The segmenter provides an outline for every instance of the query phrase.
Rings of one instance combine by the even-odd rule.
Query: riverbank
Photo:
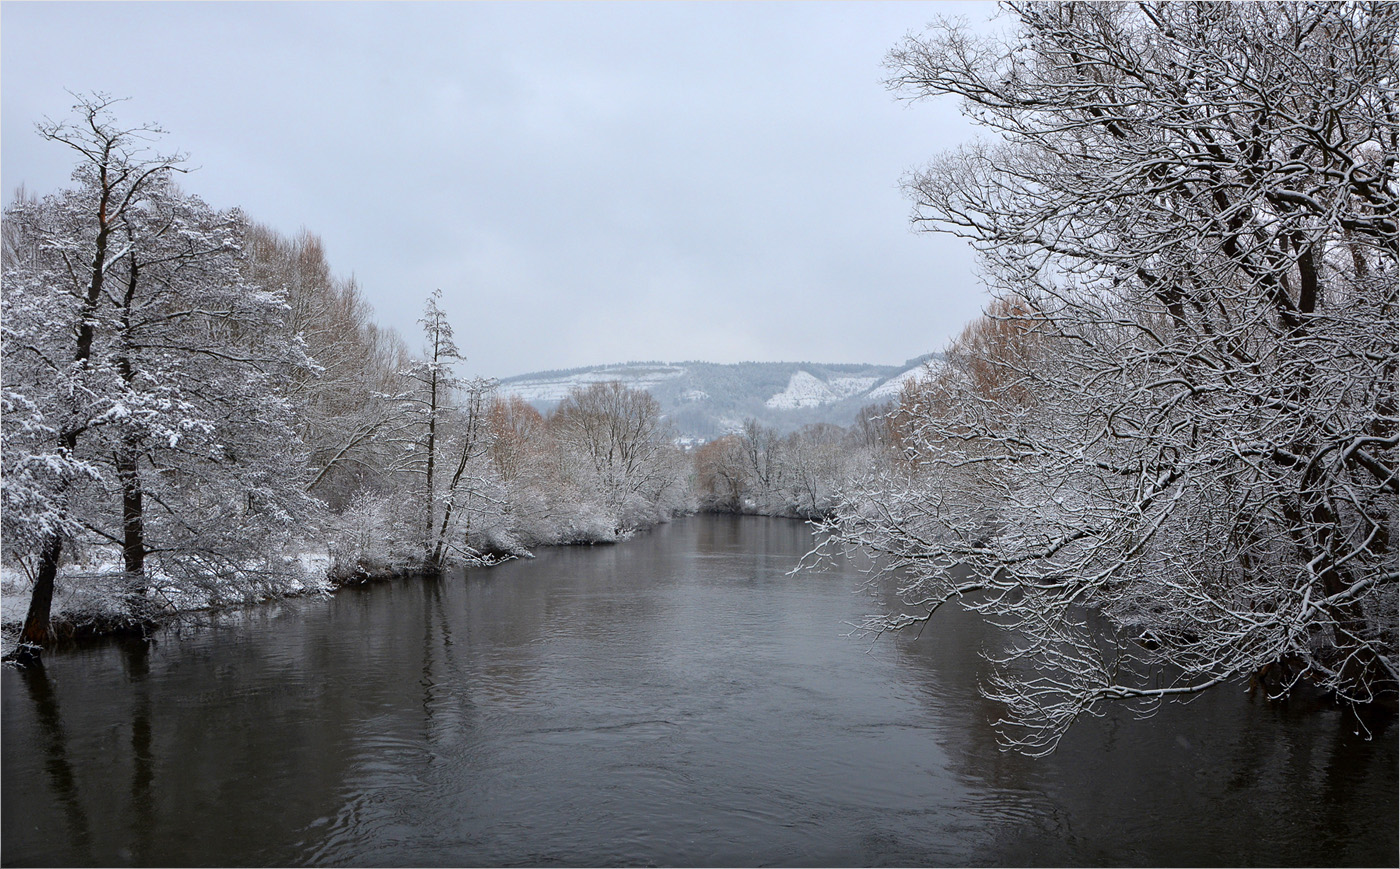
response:
[[[341,565],[327,549],[283,556],[284,571],[276,582],[241,586],[213,581],[196,590],[180,589],[154,576],[150,611],[142,613],[132,611],[125,575],[117,561],[98,559],[64,566],[56,580],[50,625],[54,643],[68,643],[107,636],[144,635],[186,617],[245,607],[252,607],[310,595],[330,595],[343,588],[400,580],[425,574],[422,565],[393,565],[380,561]],[[34,584],[22,570],[9,566],[0,566],[0,656],[8,656],[17,646]],[[657,526],[649,526],[615,534],[611,539],[578,538],[555,544],[536,545],[535,550],[617,544]],[[490,554],[485,562],[474,567],[493,567],[515,559],[535,557],[532,551]]]
[[[132,609],[126,576],[115,561],[97,560],[63,566],[56,581],[50,621],[52,636],[59,642],[70,642],[95,637],[146,633],[187,614],[258,604],[284,598],[330,593],[340,586],[331,578],[334,565],[329,552],[304,552],[294,556],[284,556],[284,570],[274,588],[271,584],[252,584],[239,588],[230,583],[212,582],[198,589],[180,588],[157,577],[151,578],[150,610],[143,613]],[[29,605],[34,583],[23,571],[8,565],[0,567],[0,655],[8,656],[16,646]]]
[[[837,558],[826,572],[791,572],[811,546],[811,529],[796,521],[694,515],[638,535],[623,546],[541,548],[536,557],[437,581],[382,582],[190,620],[191,629],[162,631],[156,643],[96,642],[46,657],[43,671],[3,668],[4,859],[8,865],[446,865],[897,865],[1394,865],[1397,747],[1393,729],[1363,737],[1346,714],[1250,698],[1241,685],[1223,686],[1145,720],[1116,703],[1077,723],[1054,754],[1036,760],[1000,751],[979,689],[990,669],[978,653],[1000,637],[974,613],[949,608],[923,632],[890,634],[874,645],[847,636],[867,611],[899,605],[891,582],[855,595],[867,578],[857,562]]]

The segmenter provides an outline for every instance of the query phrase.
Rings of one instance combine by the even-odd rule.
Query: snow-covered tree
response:
[[[453,523],[470,520],[470,501],[493,483],[482,476],[490,445],[490,428],[486,424],[486,410],[496,382],[485,379],[463,380],[455,369],[463,360],[452,326],[441,306],[442,290],[435,290],[427,299],[420,322],[424,331],[424,354],[400,373],[409,386],[397,398],[406,419],[405,461],[400,465],[414,482],[412,495],[420,504],[419,526],[423,565],[431,569],[441,568],[450,554],[456,562],[481,563],[481,554],[467,542],[465,532],[458,534]],[[450,462],[446,469],[440,467],[441,460]]]
[[[447,418],[448,439],[445,453],[450,471],[441,484],[442,517],[438,524],[432,560],[434,564],[442,564],[450,558],[459,562],[478,563],[483,561],[483,548],[506,548],[498,538],[509,535],[499,518],[504,511],[503,485],[491,466],[493,432],[488,417],[490,402],[497,385],[494,379],[472,378],[458,383],[454,408]]]
[[[424,565],[432,565],[435,547],[435,519],[438,514],[436,475],[439,450],[438,432],[448,408],[452,391],[458,382],[455,366],[463,359],[456,345],[453,328],[440,305],[442,294],[439,288],[428,296],[420,322],[424,330],[425,345],[423,357],[412,361],[401,373],[409,387],[398,396],[406,413],[413,421],[405,447],[409,454],[407,469],[419,479],[417,497],[421,499],[421,542]]]
[[[682,477],[679,457],[660,412],[660,405],[647,391],[631,389],[616,381],[575,388],[558,406],[549,421],[577,470],[574,475],[583,489],[595,495],[615,526],[614,532],[623,532],[652,524],[674,509]]]
[[[22,409],[22,417],[6,413],[6,505],[28,502],[31,508],[7,517],[7,530],[34,542],[26,554],[32,561],[35,585],[21,640],[21,649],[38,649],[47,639],[54,584],[65,541],[79,524],[70,507],[70,490],[87,467],[77,455],[78,440],[101,410],[92,405],[92,351],[99,307],[104,303],[108,272],[121,257],[120,232],[123,222],[142,203],[150,188],[180,167],[180,157],[152,154],[147,143],[161,132],[151,125],[125,129],[114,124],[108,108],[114,101],[103,94],[80,100],[73,122],[43,121],[37,128],[42,137],[69,146],[81,156],[73,177],[80,187],[43,204],[22,197],[7,216],[4,274],[4,368],[9,408]],[[44,468],[41,473],[10,474],[15,468]]]
[[[41,200],[22,198],[7,210],[4,272],[5,484],[7,557],[22,559],[36,579],[21,648],[34,649],[46,640],[54,585],[65,544],[79,541],[120,551],[134,609],[156,589],[167,594],[193,590],[213,598],[266,576],[261,557],[310,505],[300,498],[298,444],[273,372],[307,363],[297,343],[284,340],[282,297],[245,284],[240,274],[241,240],[246,221],[238,212],[217,213],[173,184],[179,159],[152,155],[145,147],[158,129],[118,127],[105,96],[81,99],[73,122],[40,124],[40,135],[78,151],[75,187]],[[162,579],[158,589],[150,582],[152,558]]]
[[[784,463],[782,455],[782,441],[776,429],[764,425],[752,417],[745,419],[739,434],[746,458],[752,498],[760,511],[766,513],[775,512],[776,501],[780,496],[779,491],[784,482]]]
[[[117,374],[110,393],[119,396],[94,429],[94,446],[110,453],[122,503],[122,552],[130,578],[142,576],[148,553],[157,560],[160,574],[201,590],[210,600],[239,599],[247,588],[276,589],[277,562],[259,565],[267,553],[277,553],[315,507],[303,494],[309,475],[281,373],[312,367],[298,338],[285,328],[286,304],[281,291],[266,291],[244,280],[243,241],[249,223],[239,211],[219,212],[165,181],[155,186],[141,209],[122,227],[128,253],[113,272],[121,289],[103,323],[102,359]]]
[[[399,389],[399,372],[408,365],[408,352],[395,332],[378,326],[355,281],[334,276],[320,239],[306,230],[288,238],[265,226],[253,225],[245,241],[247,274],[251,283],[284,293],[289,307],[285,324],[289,336],[298,336],[316,365],[293,367],[286,372],[284,389],[295,409],[299,436],[305,444],[313,473],[308,490],[336,510],[342,509],[355,492],[382,487],[395,458],[391,448],[404,421],[393,396]]]
[[[783,513],[812,520],[822,517],[835,505],[835,492],[855,469],[851,466],[847,432],[842,427],[827,423],[813,423],[783,438],[781,454],[785,468],[783,476],[785,480]]]
[[[873,632],[925,620],[946,602],[974,607],[1008,632],[986,692],[1006,705],[999,731],[1007,744],[1031,753],[1049,751],[1076,717],[1120,700],[1149,713],[1161,701],[1253,675],[1278,696],[1307,681],[1354,705],[1394,696],[1396,688],[1397,6],[1386,3],[1014,3],[1012,36],[979,36],[945,22],[890,53],[891,85],[912,98],[960,95],[967,115],[998,136],[944,155],[905,180],[919,226],[972,239],[1001,308],[991,313],[1005,340],[966,346],[931,400],[914,409],[907,445],[914,463],[853,491],[829,529],[834,539],[880,552],[923,617],[873,617]]]

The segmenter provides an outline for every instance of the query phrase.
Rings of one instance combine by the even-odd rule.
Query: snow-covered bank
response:
[[[283,557],[276,581],[245,581],[250,578],[214,579],[199,587],[180,586],[157,574],[150,578],[149,587],[134,604],[129,583],[117,559],[103,559],[65,565],[56,579],[51,619],[54,636],[61,640],[143,631],[186,614],[260,603],[272,600],[309,594],[328,594],[337,587],[330,577],[334,562],[327,551],[307,551]],[[33,580],[20,569],[7,565],[0,567],[0,654],[8,654],[17,644],[32,594]]]
[[[424,575],[425,569],[421,563],[392,563],[384,556],[348,564],[325,549],[306,549],[296,554],[282,556],[276,583],[213,579],[199,589],[180,588],[166,578],[153,576],[141,602],[150,609],[142,614],[133,609],[128,583],[117,558],[100,558],[63,567],[55,583],[51,622],[52,634],[60,643],[104,636],[143,633],[187,617],[264,604],[311,594],[329,595],[344,587]],[[0,655],[7,655],[16,647],[30,601],[34,581],[19,568],[0,565]],[[644,527],[605,531],[597,528],[562,528],[556,540],[535,546],[607,545],[622,542],[669,520],[669,516]],[[516,558],[534,558],[530,550],[521,547],[476,561],[473,567],[489,567]]]

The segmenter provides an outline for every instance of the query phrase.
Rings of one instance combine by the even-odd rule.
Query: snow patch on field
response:
[[[771,409],[791,410],[800,408],[815,407],[834,402],[839,399],[826,382],[803,370],[798,370],[791,375],[786,389],[772,396],[765,402],[765,406]]]
[[[901,373],[887,380],[869,393],[867,397],[873,402],[877,401],[881,402],[898,398],[904,386],[908,382],[932,376],[937,370],[938,363],[929,362]]]

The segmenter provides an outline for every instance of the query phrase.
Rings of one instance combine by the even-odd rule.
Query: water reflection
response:
[[[130,849],[118,855],[125,857],[127,862],[142,864],[148,863],[152,844],[150,837],[155,825],[154,794],[154,760],[152,736],[152,709],[149,689],[146,681],[149,674],[149,643],[143,639],[129,642],[122,646],[124,664],[132,696],[131,738],[132,770],[130,801],[132,815],[130,823]]]
[[[66,828],[62,831],[51,828],[46,831],[51,836],[66,835],[75,855],[83,862],[90,860],[91,848],[89,824],[82,802],[73,768],[69,760],[68,743],[56,693],[43,664],[36,661],[18,671],[36,716],[39,731],[38,748],[43,758],[43,765],[49,787],[61,805]],[[40,783],[31,777],[28,783],[36,788]]]
[[[978,798],[965,808],[988,817],[998,834],[985,853],[988,862],[1003,865],[1129,864],[1134,865],[1365,865],[1396,862],[1397,826],[1364,804],[1371,797],[1393,807],[1397,788],[1396,739],[1393,718],[1372,722],[1370,731],[1350,714],[1313,703],[1274,704],[1245,693],[1245,684],[1224,686],[1185,703],[1167,704],[1146,721],[1112,704],[1101,709],[1102,717],[1079,720],[1052,755],[1036,760],[998,750],[991,725],[1001,710],[974,691],[981,663],[977,652],[998,639],[974,614],[943,610],[916,639],[907,633],[892,638],[903,665],[921,674],[914,680],[931,718],[941,722],[940,741],[949,751],[950,767]],[[892,589],[885,589],[887,604],[898,605]]]
[[[951,611],[922,632],[865,644],[842,636],[874,606],[853,571],[788,575],[811,543],[804,525],[780,521],[696,517],[619,546],[564,550],[486,571],[372,587],[250,612],[194,630],[165,632],[157,644],[115,643],[50,655],[46,672],[3,671],[3,864],[464,865],[530,864],[804,865],[1395,863],[1395,731],[1370,743],[1357,738],[1336,713],[1304,715],[1221,690],[1145,723],[1114,715],[1077,726],[1056,754],[1039,762],[998,751],[989,723],[999,711],[976,693],[980,647],[991,640],[975,617]]]

